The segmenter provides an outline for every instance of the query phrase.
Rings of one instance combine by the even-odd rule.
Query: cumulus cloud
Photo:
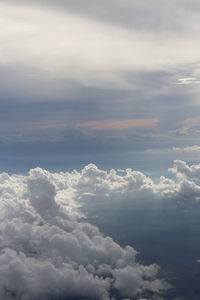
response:
[[[96,196],[101,195],[108,196],[112,194],[119,195],[123,195],[130,194],[136,192],[150,192],[154,193],[154,184],[152,180],[141,172],[130,169],[126,169],[122,175],[119,175],[116,170],[113,169],[108,172],[98,169],[96,165],[92,164],[87,165],[89,166],[84,167],[79,176],[79,180],[74,184],[75,189],[76,187],[76,192],[79,197],[86,195],[92,195]]]
[[[0,174],[0,189],[1,205],[0,216],[1,221],[0,230],[0,298],[9,300],[20,299],[26,300],[43,299],[71,299],[75,298],[92,299],[119,299],[141,297],[148,297],[159,294],[170,286],[163,280],[159,279],[159,267],[155,264],[148,266],[143,265],[137,261],[137,251],[130,246],[122,247],[111,238],[102,234],[98,228],[88,223],[80,207],[86,199],[90,201],[105,199],[110,200],[120,199],[124,202],[127,196],[133,201],[140,195],[148,198],[156,195],[186,201],[200,201],[200,164],[189,166],[185,161],[177,160],[169,171],[175,175],[175,179],[161,176],[159,181],[154,181],[143,173],[131,169],[103,171],[93,164],[86,166],[80,171],[53,173],[39,168],[31,169],[28,176]]]
[[[91,199],[109,198],[123,199],[127,197],[134,199],[138,197],[152,197],[156,196],[161,197],[167,197],[187,201],[195,200],[196,201],[200,200],[200,182],[199,178],[200,174],[200,165],[198,164],[189,166],[185,161],[175,160],[172,168],[169,168],[169,172],[176,176],[174,180],[170,177],[161,176],[160,179],[155,181],[141,172],[130,169],[122,170],[117,171],[113,169],[108,172],[100,169],[95,164],[90,164],[84,167],[80,173],[77,172],[75,177],[71,182],[75,194],[75,198],[80,200]]]
[[[199,178],[200,170],[200,165],[198,164],[189,166],[185,161],[179,160],[175,160],[172,168],[169,168],[169,171],[175,175],[176,179],[176,180],[169,179],[162,176],[160,178],[160,182],[159,184],[155,186],[156,191],[160,193],[161,195],[162,196],[180,200],[181,201],[199,201],[200,199],[200,182]]]
[[[114,191],[119,192],[152,189],[152,181],[140,172],[136,172],[129,169],[124,176],[117,175],[117,172],[113,170],[108,173],[91,164],[83,169],[81,173],[74,171],[70,173],[53,173],[37,168],[30,171],[29,176],[9,175],[5,173],[0,174],[1,196],[1,204],[0,216],[1,220],[0,231],[0,243],[1,247],[0,258],[0,298],[9,300],[20,299],[26,300],[39,299],[111,299],[133,298],[137,296],[144,296],[151,292],[156,294],[167,288],[167,284],[158,278],[159,267],[155,265],[145,266],[137,262],[137,252],[130,246],[123,248],[109,237],[104,237],[97,228],[85,222],[79,222],[80,213],[78,199],[83,193],[100,193],[107,194]]]

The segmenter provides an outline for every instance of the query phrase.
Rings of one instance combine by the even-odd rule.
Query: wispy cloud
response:
[[[177,122],[174,124],[174,128],[182,127],[187,128],[189,128],[195,126],[200,126],[200,117],[191,117],[193,118],[188,118],[182,121]]]
[[[197,78],[191,77],[183,77],[185,78],[179,78],[178,81],[177,85],[178,84],[184,85],[193,84],[199,84],[200,82]]]
[[[165,10],[161,7],[155,10],[159,4],[158,1],[153,1],[152,7],[147,6],[146,1],[139,5],[134,1],[127,1],[128,5],[118,1],[112,2],[113,8],[117,10],[119,20],[116,20],[116,14],[109,13],[109,22],[105,15],[105,8],[102,4],[101,8],[95,0],[89,15],[80,3],[76,5],[66,5],[65,9],[51,9],[46,1],[41,1],[44,5],[37,5],[40,1],[32,2],[31,6],[24,1],[3,1],[0,5],[1,28],[0,35],[1,50],[0,64],[17,69],[20,64],[21,68],[30,68],[30,74],[35,76],[42,75],[76,81],[85,86],[125,88],[134,88],[134,84],[129,82],[126,78],[127,72],[142,70],[158,70],[173,71],[176,66],[199,61],[199,33],[196,29],[195,16],[186,25],[184,19],[180,17],[179,10],[184,11],[186,7],[177,4],[173,6],[174,15],[178,16],[173,18],[173,22],[179,23],[179,27],[188,27],[186,30],[175,32],[170,31],[169,21],[166,17],[166,10],[171,12],[171,4],[165,5]],[[191,79],[183,78],[182,83],[191,81]],[[61,8],[63,4],[59,1],[56,7]],[[124,23],[128,18],[129,22],[124,27]],[[162,34],[167,30],[169,31],[168,35]],[[103,9],[102,15],[97,13]],[[145,24],[143,31],[139,29]],[[83,8],[81,14],[79,5]],[[187,52],[181,50],[187,47]],[[186,34],[187,29],[191,34]]]
[[[81,124],[79,124],[80,126],[89,130],[121,130],[135,128],[143,128],[154,127],[158,122],[159,121],[155,118],[151,119],[136,119],[118,120],[98,121],[93,121],[85,122]]]
[[[47,130],[53,130],[53,129],[57,130],[62,129],[62,130],[66,127],[66,123],[60,122],[38,122],[34,121],[36,122],[6,122],[0,123],[0,134],[1,132],[5,134],[15,136],[23,134],[21,133],[26,134],[32,132],[43,132]]]
[[[195,146],[181,147],[173,147],[173,150],[176,151],[190,152],[193,151],[200,151],[200,146],[194,145]]]

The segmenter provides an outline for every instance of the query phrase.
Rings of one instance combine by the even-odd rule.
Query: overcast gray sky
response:
[[[198,1],[140,1],[127,0],[93,1],[44,1],[5,1],[0,2],[0,88],[1,92],[0,103],[0,141],[2,146],[0,152],[2,160],[12,160],[12,165],[4,165],[9,172],[20,166],[24,170],[42,163],[44,167],[54,168],[81,166],[91,161],[103,166],[109,163],[111,167],[120,167],[135,164],[139,161],[161,168],[163,163],[167,165],[179,155],[186,160],[196,160],[200,157],[194,147],[199,145],[200,114],[199,87],[200,81],[199,26],[198,22],[200,13]],[[143,164],[138,163],[137,168],[144,168]]]

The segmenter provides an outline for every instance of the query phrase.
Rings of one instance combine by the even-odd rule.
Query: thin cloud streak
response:
[[[22,132],[25,133],[35,131],[40,131],[54,129],[62,129],[66,128],[67,124],[62,122],[4,122],[0,124],[1,125],[0,132],[5,132],[3,133],[14,135],[18,132],[24,131]]]
[[[180,122],[178,122],[174,125],[182,125],[184,127],[189,127],[197,125],[200,125],[200,117],[194,117],[192,118],[188,118]]]
[[[81,127],[85,128],[89,130],[121,130],[135,128],[143,128],[154,127],[158,122],[159,121],[155,118],[151,119],[133,119],[123,120],[95,121],[91,121],[80,124],[78,125]]]
[[[176,151],[182,151],[187,152],[196,151],[200,151],[200,146],[194,145],[195,146],[181,147],[173,147],[173,150]]]

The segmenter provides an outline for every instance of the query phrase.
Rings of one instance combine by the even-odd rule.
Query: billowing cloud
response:
[[[175,160],[174,162],[174,166],[168,170],[176,175],[177,181],[176,183],[174,182],[168,185],[168,188],[167,188],[161,193],[165,196],[171,197],[184,201],[199,201],[200,199],[200,182],[199,178],[200,170],[200,165],[198,164],[189,166],[186,162],[179,160]]]
[[[185,162],[177,159],[170,171],[175,175],[175,179],[161,176],[159,181],[155,181],[141,172],[130,169],[103,171],[93,164],[87,165],[80,171],[53,173],[40,168],[32,169],[28,176],[0,174],[1,208],[0,242],[1,246],[0,259],[0,297],[7,300],[16,299],[25,299],[29,300],[41,298],[46,299],[70,299],[74,298],[97,299],[118,299],[140,297],[148,297],[152,294],[156,295],[170,286],[158,277],[159,267],[155,264],[148,266],[143,265],[137,261],[137,251],[129,246],[123,248],[109,237],[105,237],[98,228],[88,223],[81,209],[82,205],[91,201],[122,201],[130,200],[134,202],[142,197],[146,199],[163,198],[169,198],[180,201],[200,201],[200,164],[190,166]],[[79,220],[84,218],[84,222]]]
[[[168,197],[185,201],[198,201],[200,198],[200,182],[199,178],[200,172],[200,165],[198,164],[189,166],[186,162],[179,160],[175,160],[173,167],[168,170],[176,176],[175,180],[170,177],[160,176],[159,182],[152,179],[141,172],[129,169],[117,171],[113,169],[108,172],[100,169],[94,164],[90,164],[82,169],[80,173],[76,171],[76,175],[71,176],[71,183],[76,199],[82,200],[87,199],[95,199],[99,200],[103,197],[109,199],[109,197],[112,199],[124,199],[127,197],[133,199],[133,200],[139,196],[146,197]]]
[[[79,222],[77,218],[81,216],[77,200],[81,193],[94,187],[93,193],[101,182],[106,181],[111,190],[116,189],[115,185],[122,189],[145,189],[153,183],[141,173],[128,170],[124,180],[113,171],[108,174],[93,165],[89,165],[80,173],[75,171],[71,173],[51,173],[39,168],[31,170],[29,176],[9,175],[5,173],[0,174],[1,196],[1,230],[0,239],[1,243],[0,262],[0,298],[9,300],[20,299],[32,300],[37,299],[70,299],[74,298],[89,299],[113,299],[132,298],[136,296],[147,296],[149,292],[157,294],[168,286],[165,282],[157,278],[159,267],[155,265],[145,266],[137,262],[136,256],[137,252],[130,246],[123,248],[108,237],[104,237],[97,228],[85,222]]]

